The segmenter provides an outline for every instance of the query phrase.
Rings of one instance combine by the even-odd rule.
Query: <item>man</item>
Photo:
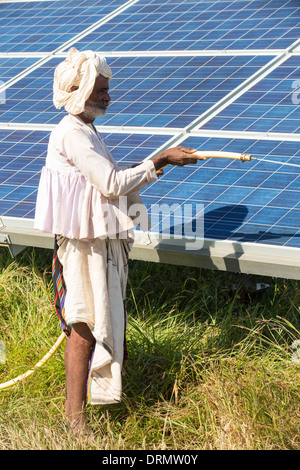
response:
[[[192,156],[193,150],[179,147],[161,152],[152,159],[130,168],[122,169],[116,164],[102,139],[92,124],[97,117],[104,116],[110,101],[109,90],[111,71],[104,58],[90,51],[78,52],[75,48],[71,48],[66,59],[56,67],[54,79],[54,104],[59,110],[63,105],[68,113],[50,135],[46,164],[42,171],[38,194],[35,221],[35,228],[55,235],[57,254],[56,260],[59,264],[66,292],[64,302],[61,297],[61,320],[68,335],[65,351],[66,389],[66,415],[74,432],[90,433],[84,412],[88,385],[88,402],[92,404],[106,404],[120,401],[122,392],[121,371],[124,358],[124,302],[127,278],[127,259],[134,222],[133,217],[128,215],[128,209],[136,203],[145,210],[138,195],[139,189],[156,180],[163,167],[168,164],[183,166],[198,161]],[[120,201],[126,197],[126,207]]]

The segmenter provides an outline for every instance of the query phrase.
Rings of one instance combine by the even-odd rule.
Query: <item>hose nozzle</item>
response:
[[[251,161],[251,155],[249,154],[241,154],[240,157],[241,161],[245,162],[246,161]]]

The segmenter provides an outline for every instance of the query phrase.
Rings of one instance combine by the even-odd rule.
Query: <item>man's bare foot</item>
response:
[[[82,438],[88,442],[90,444],[94,443],[95,438],[94,434],[90,427],[88,426],[86,418],[84,414],[83,414],[74,419],[71,423],[71,427],[70,429],[72,434],[77,438]]]
[[[68,422],[70,423],[72,421],[71,414],[71,409],[69,401],[66,398],[65,405],[65,416]]]

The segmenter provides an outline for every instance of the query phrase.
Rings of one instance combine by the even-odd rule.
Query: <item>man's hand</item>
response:
[[[158,175],[163,173],[161,170],[163,167],[170,164],[178,166],[183,166],[187,164],[196,164],[199,158],[192,155],[197,150],[181,146],[176,147],[168,149],[162,152],[155,156],[152,160]],[[206,159],[204,157],[199,159]]]

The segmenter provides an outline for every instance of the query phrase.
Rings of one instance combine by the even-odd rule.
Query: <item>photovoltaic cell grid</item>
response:
[[[64,115],[56,109],[53,104],[53,80],[55,67],[62,59],[56,58],[39,66],[29,74],[22,78],[6,89],[6,102],[0,107],[0,118],[1,122],[11,123],[15,122],[22,123],[58,123]]]
[[[40,172],[45,161],[49,132],[0,130],[0,214],[16,217],[25,217],[32,218],[34,217],[37,189],[40,176]]]
[[[34,218],[36,198],[41,169],[45,163],[49,133],[48,131],[7,130],[0,130],[0,215],[5,216],[24,218]],[[162,135],[140,134],[112,134],[104,133],[103,137],[116,160],[120,165],[129,166],[142,161],[170,138],[170,136]]]
[[[113,71],[113,76],[111,97],[113,102],[103,122],[104,125],[117,125],[184,128],[206,111],[214,104],[242,83],[247,78],[273,58],[269,56],[225,57],[210,56],[206,57],[129,57],[109,60]]]
[[[118,126],[173,128],[183,128],[190,124],[198,117],[271,60],[273,56],[204,56],[158,57],[135,57],[107,58],[108,62],[112,69],[113,76],[110,93],[112,101],[105,118],[101,118],[101,125]],[[54,68],[62,59],[56,58],[48,61],[8,88],[6,92],[7,100],[1,107],[1,121],[11,123],[18,122],[52,124],[58,123],[63,115],[63,111],[58,112],[53,103],[53,78]]]
[[[172,0],[164,2],[157,0],[141,0],[119,15],[75,43],[78,48],[108,51],[142,51],[203,50],[216,49],[220,50],[241,49],[286,49],[300,36],[299,18],[300,14],[300,6],[298,0],[221,1],[213,0],[176,1]]]
[[[229,131],[273,132],[290,133],[300,133],[300,118],[299,91],[296,90],[300,85],[300,55],[296,55],[289,58],[284,62],[273,70],[264,78],[224,109],[208,122],[202,126],[202,129],[209,129]]]
[[[0,26],[1,30],[0,43],[0,52],[51,52],[64,44],[75,36],[124,4],[123,0],[89,0],[85,1],[75,0],[56,0],[58,1],[25,2],[15,3],[13,2],[0,4]]]
[[[261,161],[242,162],[223,159],[209,159],[181,168],[169,166],[164,169],[164,176],[141,191],[142,200],[150,210],[153,226],[151,230],[155,232],[163,232],[165,226],[166,233],[170,233],[168,224],[163,225],[164,216],[169,218],[171,225],[176,226],[176,217],[180,217],[185,214],[185,207],[189,205],[194,216],[201,215],[202,204],[204,207],[204,234],[206,239],[231,240],[242,242],[256,242],[276,245],[300,247],[300,150],[299,142],[286,142],[266,140],[197,137],[188,137],[181,145],[202,150],[220,150],[232,152],[242,151],[250,154]],[[164,203],[170,206],[178,204],[182,209],[180,216],[174,209],[174,220],[167,215],[163,216],[163,210],[159,205]],[[282,165],[285,161],[298,164],[299,168]],[[264,162],[264,159],[271,159],[277,163]]]
[[[36,63],[38,59],[27,57],[23,58],[7,57],[0,57],[0,75],[1,85],[5,83],[9,80],[15,77],[26,69]],[[1,110],[3,108],[0,108],[0,112]]]

